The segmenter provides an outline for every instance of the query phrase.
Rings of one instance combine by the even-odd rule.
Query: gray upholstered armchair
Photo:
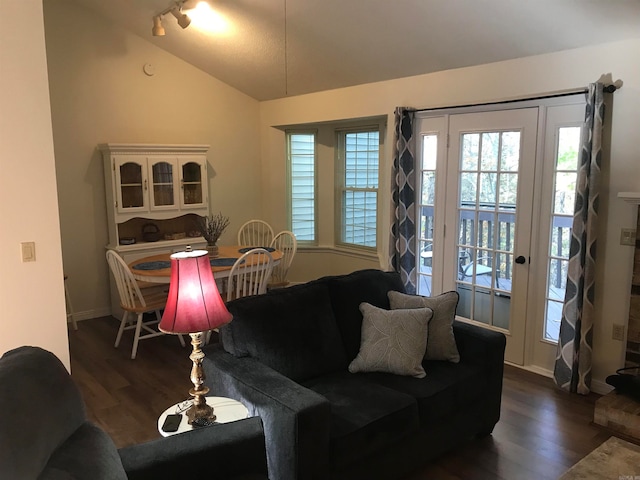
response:
[[[62,364],[52,353],[37,347],[20,347],[4,354],[0,360],[0,414],[1,418],[0,439],[0,478],[25,480],[36,479],[166,479],[187,478],[197,474],[198,478],[233,479],[267,479],[266,457],[262,422],[257,417],[164,438],[118,450],[105,432],[87,420],[84,404],[79,390]]]

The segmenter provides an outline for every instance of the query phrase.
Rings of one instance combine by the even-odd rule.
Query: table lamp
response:
[[[194,386],[189,392],[193,399],[193,404],[187,411],[188,423],[197,426],[210,425],[215,419],[213,408],[206,403],[206,395],[210,389],[204,385],[205,376],[202,367],[202,360],[205,355],[201,349],[203,333],[229,323],[232,317],[220,295],[212,272],[207,251],[203,250],[192,250],[188,246],[186,251],[171,254],[171,275],[167,303],[158,329],[166,333],[190,335],[193,349],[189,357],[193,363],[190,377]]]

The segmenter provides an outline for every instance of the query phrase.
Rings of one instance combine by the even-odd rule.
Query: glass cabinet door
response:
[[[146,188],[147,188],[144,168],[141,162],[134,160],[123,160],[115,166],[118,179],[117,192],[118,197],[117,202],[117,207],[120,212],[127,212],[141,210],[146,210]]]
[[[151,209],[155,210],[164,209],[175,208],[176,204],[174,190],[174,176],[175,162],[163,160],[157,160],[149,159],[149,163],[151,180]]]
[[[192,207],[200,207],[206,204],[206,191],[203,187],[203,181],[206,181],[205,168],[205,160],[183,160],[180,161],[182,178],[181,179],[182,194],[181,199],[181,207],[185,208]]]

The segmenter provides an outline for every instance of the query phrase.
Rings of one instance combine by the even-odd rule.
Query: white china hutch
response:
[[[197,227],[197,217],[209,215],[207,163],[208,145],[115,144],[110,143],[97,146],[103,155],[109,239],[109,243],[106,248],[116,250],[127,263],[146,256],[184,250],[187,245],[202,249],[206,244]],[[118,317],[121,313],[117,291],[112,285],[111,294],[112,314]]]

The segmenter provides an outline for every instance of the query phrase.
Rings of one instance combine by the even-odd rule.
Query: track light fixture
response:
[[[162,17],[170,13],[176,18],[178,23],[183,29],[188,27],[192,21],[186,14],[182,13],[182,8],[187,0],[178,0],[164,10],[153,17],[153,21],[152,36],[165,36],[165,31],[162,25]]]
[[[191,23],[191,19],[185,14],[181,12],[178,8],[172,8],[171,12],[175,18],[176,18],[178,23],[183,29],[188,27]]]
[[[153,25],[152,32],[153,36],[163,36],[165,35],[165,31],[162,25],[162,21],[160,16],[154,16],[153,19]]]

